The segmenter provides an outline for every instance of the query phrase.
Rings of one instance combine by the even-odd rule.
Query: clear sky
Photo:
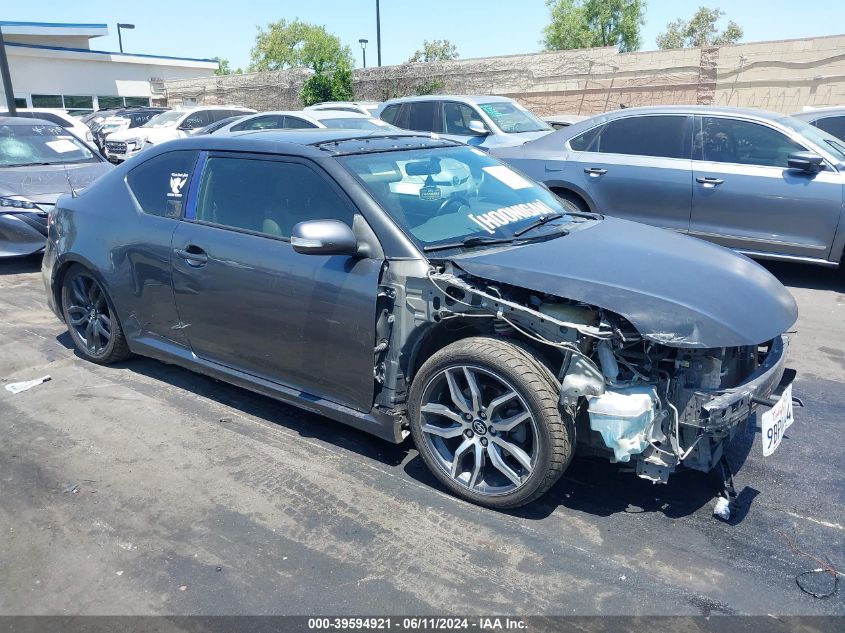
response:
[[[110,35],[92,40],[91,48],[119,50],[114,22],[134,23],[137,30],[124,32],[125,51],[178,56],[228,58],[234,67],[247,65],[257,26],[282,18],[296,18],[323,25],[352,47],[358,67],[361,63],[360,38],[368,38],[367,65],[375,65],[376,55],[375,0],[147,0],[70,2],[66,0],[42,0],[31,5],[26,2],[3,2],[0,20],[60,22],[108,22]],[[461,58],[533,52],[540,49],[541,32],[549,17],[544,0],[381,0],[383,64],[402,63],[427,39],[449,39],[457,45]],[[643,32],[643,50],[656,49],[655,38],[667,22],[678,17],[690,18],[698,6],[720,7],[746,30],[743,42],[827,35],[845,32],[845,0],[816,0],[811,3],[789,0],[649,0]]]

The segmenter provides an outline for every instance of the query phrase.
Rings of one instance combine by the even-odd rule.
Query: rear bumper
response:
[[[46,225],[35,213],[6,213],[0,212],[0,257],[11,257],[31,255],[43,251],[46,243]]]
[[[756,371],[749,376],[742,384],[716,395],[699,393],[694,396],[698,401],[698,421],[696,425],[708,434],[720,434],[745,421],[756,408],[756,401],[769,399],[772,394],[779,394],[794,380],[795,371],[786,371],[786,362],[789,345],[788,336],[782,335],[771,342],[767,353]]]

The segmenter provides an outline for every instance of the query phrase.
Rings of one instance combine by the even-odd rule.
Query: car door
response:
[[[202,157],[187,216],[174,232],[172,261],[174,294],[179,315],[193,352],[200,358],[363,411],[369,411],[372,405],[375,306],[381,261],[343,256],[304,255],[294,252],[289,239],[293,226],[302,220],[337,219],[352,225],[355,209],[336,184],[313,164],[293,158],[272,158],[243,154],[211,153]]]
[[[573,160],[577,163],[581,187],[592,199],[597,210],[606,214],[683,232],[689,229],[692,189],[691,162],[691,138],[692,116],[664,114],[627,117],[611,120],[598,130],[590,130],[582,136],[589,137],[582,146],[578,141],[585,140],[577,137],[569,142],[574,151]],[[551,163],[548,168],[561,170],[561,165]]]
[[[693,173],[694,177],[691,233],[731,248],[749,252],[826,259],[839,221],[843,202],[842,177],[830,166],[815,174],[787,168],[789,153],[809,150],[803,144],[771,126],[758,122],[723,116],[698,116],[696,122]]]

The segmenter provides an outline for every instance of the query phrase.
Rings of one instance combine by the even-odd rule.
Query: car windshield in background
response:
[[[355,117],[347,118],[330,118],[322,119],[321,122],[325,127],[333,129],[349,129],[372,130],[378,130],[382,131],[394,129],[389,124],[384,122],[379,119],[371,119]]]
[[[450,147],[354,155],[341,158],[347,169],[352,172],[399,225],[427,250],[452,244],[471,246],[494,242],[522,239],[522,233],[542,220],[562,218],[571,221],[554,195],[476,148],[464,147]]]
[[[810,141],[824,149],[839,161],[845,161],[845,142],[801,119],[790,117],[785,117],[779,121],[786,126],[794,130],[809,139]]]
[[[140,127],[146,128],[151,127],[161,127],[167,125],[172,125],[186,114],[180,111],[167,111],[169,112],[164,112],[153,117]]]
[[[92,151],[76,138],[70,135],[60,126],[32,124],[34,125],[0,125],[0,167],[12,167],[47,164],[66,164],[84,162],[98,162]]]
[[[488,115],[501,130],[506,133],[519,133],[552,130],[551,126],[516,104],[508,102],[478,104],[479,108]]]

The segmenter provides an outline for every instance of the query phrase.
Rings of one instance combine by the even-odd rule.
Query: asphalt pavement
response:
[[[331,421],[157,361],[135,358],[110,368],[88,363],[76,356],[63,325],[46,308],[38,258],[0,261],[0,384],[51,375],[52,379],[16,396],[0,388],[0,614],[436,614],[777,614],[788,615],[845,614],[845,591],[821,600],[800,590],[796,575],[828,564],[845,571],[845,424],[845,272],[782,264],[768,266],[796,295],[801,315],[789,358],[799,373],[793,392],[806,403],[775,454],[764,459],[758,430],[751,428],[730,449],[744,511],[729,525],[712,517],[717,478],[699,473],[679,473],[666,485],[652,485],[612,465],[580,457],[543,500],[507,514],[476,507],[445,494],[429,474],[410,442],[395,446]],[[823,590],[831,575],[807,577]]]

